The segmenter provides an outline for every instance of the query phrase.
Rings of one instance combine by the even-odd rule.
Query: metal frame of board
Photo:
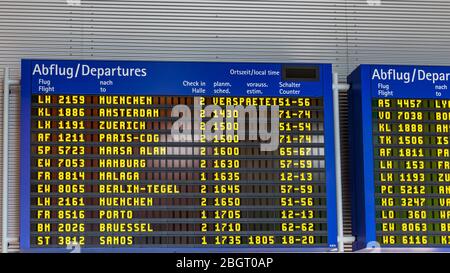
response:
[[[283,64],[271,63],[169,62],[146,62],[75,60],[22,60],[21,118],[21,233],[20,247],[23,252],[68,252],[72,251],[60,248],[30,248],[30,142],[31,138],[30,127],[31,94],[39,93],[37,89],[36,77],[32,76],[32,66],[43,64],[47,65],[72,66],[74,70],[74,77],[70,79],[63,75],[46,75],[40,76],[51,80],[55,90],[51,93],[58,94],[77,94],[102,95],[98,88],[98,78],[94,75],[81,76],[80,64],[95,67],[105,68],[110,66],[119,65],[123,67],[146,67],[152,77],[132,77],[123,81],[118,77],[105,77],[114,81],[114,87],[108,90],[107,94],[128,95],[174,95],[195,96],[190,91],[175,84],[178,80],[186,78],[196,79],[200,75],[205,82],[211,82],[222,79],[217,75],[225,75],[231,68],[243,70],[260,69],[269,69],[282,71]],[[324,101],[325,156],[326,168],[328,239],[329,248],[317,247],[248,247],[230,246],[208,247],[134,247],[126,248],[116,247],[94,248],[82,248],[82,252],[228,252],[290,252],[335,251],[338,243],[337,239],[336,184],[335,148],[334,129],[332,68],[330,64],[285,64],[308,67],[315,66],[320,69],[320,81],[301,81],[302,91],[300,96],[317,97],[323,97]],[[275,88],[256,96],[266,96],[271,97],[288,96],[277,94],[279,89]],[[240,76],[240,78],[231,80],[238,86],[245,86],[246,76]],[[252,95],[246,94],[244,88],[228,95],[247,97]],[[281,79],[281,75],[268,81],[269,85],[277,86]],[[201,94],[201,96],[213,96],[212,90],[207,90],[207,94]],[[265,78],[259,77],[259,81]]]

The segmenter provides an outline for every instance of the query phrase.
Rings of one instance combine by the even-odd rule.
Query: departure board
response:
[[[355,244],[356,249],[376,247],[387,248],[414,248],[418,247],[437,248],[446,248],[450,246],[450,92],[448,88],[450,76],[450,68],[442,67],[389,66],[361,66],[349,78],[353,88],[350,94],[352,122],[352,136],[354,188],[354,213],[356,235],[362,239]]]
[[[154,252],[199,251],[326,251],[336,249],[336,205],[331,65],[317,64],[210,63],[206,62],[154,62],[51,60],[22,60],[21,157],[21,247],[24,251],[65,251],[77,247],[83,251],[150,251]]]

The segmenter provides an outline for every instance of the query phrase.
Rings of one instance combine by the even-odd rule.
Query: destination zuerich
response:
[[[411,71],[399,71],[395,68],[391,68],[386,70],[382,68],[374,68],[372,75],[372,80],[395,81],[401,81],[406,84],[412,83],[416,81],[430,81],[434,84],[437,82],[446,82],[450,80],[450,72],[428,72],[424,70],[415,68]]]

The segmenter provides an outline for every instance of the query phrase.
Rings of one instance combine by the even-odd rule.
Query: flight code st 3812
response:
[[[199,259],[184,257],[176,260],[176,269],[199,270],[205,271],[217,269],[233,268],[246,269],[244,268],[253,269],[265,269],[270,268],[274,261],[274,259],[270,257],[221,257],[217,259]]]

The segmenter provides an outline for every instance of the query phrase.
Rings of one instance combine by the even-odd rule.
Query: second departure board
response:
[[[21,154],[21,248],[26,251],[64,251],[77,246],[83,251],[272,251],[332,250],[336,248],[336,211],[332,87],[331,65],[234,63],[22,60]]]
[[[360,239],[355,245],[357,249],[369,247],[408,248],[427,247],[448,248],[450,244],[450,92],[448,88],[450,77],[450,68],[444,67],[390,66],[361,66],[350,78],[353,88],[351,95],[351,103],[353,119],[351,125],[353,131],[351,140],[354,159],[352,163],[354,178],[354,213],[356,234]]]

